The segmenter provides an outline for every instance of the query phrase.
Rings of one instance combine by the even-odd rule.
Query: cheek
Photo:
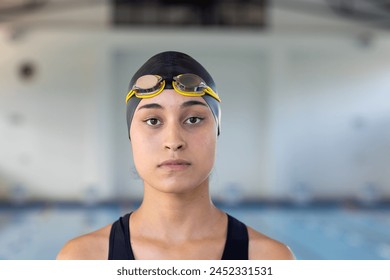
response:
[[[208,135],[203,135],[203,137],[195,138],[193,143],[194,149],[194,151],[202,157],[202,162],[203,160],[205,164],[207,162],[212,165],[213,165],[215,159],[216,147],[216,136],[213,134],[206,134]]]
[[[130,141],[132,152],[134,165],[139,173],[146,168],[147,168],[148,164],[148,159],[151,159],[150,153],[152,152],[150,141],[145,141],[145,138],[141,135],[137,133],[131,133],[130,135],[131,139],[131,143]]]
[[[140,168],[143,164],[143,160],[141,159],[145,158],[141,156],[143,152],[142,149],[141,151],[142,146],[138,145],[137,140],[139,139],[134,138],[133,137],[131,141],[132,155],[134,164],[138,172],[139,172]]]

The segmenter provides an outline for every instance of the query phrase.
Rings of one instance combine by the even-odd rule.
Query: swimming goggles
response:
[[[202,78],[197,75],[193,74],[180,74],[180,75],[173,77],[172,85],[174,90],[180,94],[186,96],[202,96],[206,94],[210,95],[218,101],[221,102],[221,100],[218,95],[213,89],[208,86]],[[158,95],[164,90],[165,86],[165,81],[161,76],[157,75],[144,75],[137,79],[134,85],[128,93],[126,97],[126,104],[129,99],[135,95],[136,97],[141,98],[151,98]]]

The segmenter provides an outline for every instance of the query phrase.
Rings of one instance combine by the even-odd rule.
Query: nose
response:
[[[170,124],[172,125],[167,125],[165,130],[164,149],[167,150],[177,151],[185,149],[186,145],[180,125],[176,124]]]

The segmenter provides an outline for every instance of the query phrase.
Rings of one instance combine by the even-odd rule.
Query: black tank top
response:
[[[227,236],[223,253],[222,260],[248,260],[248,248],[249,242],[248,233],[246,225],[228,214],[228,219]],[[131,213],[128,213],[112,224],[109,241],[109,253],[108,260],[135,260],[130,242],[129,219]]]

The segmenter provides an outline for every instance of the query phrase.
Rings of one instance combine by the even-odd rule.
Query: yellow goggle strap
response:
[[[175,84],[175,82],[172,82],[173,87],[175,91],[184,96],[188,96],[192,97],[199,96],[197,97],[202,96],[205,94],[207,94],[211,96],[218,101],[221,102],[221,100],[217,94],[211,88],[207,86],[204,90],[203,92],[193,92],[183,91],[178,88]],[[133,87],[128,93],[126,97],[126,104],[130,98],[135,95],[136,97],[141,98],[151,98],[156,96],[162,92],[164,90],[165,86],[165,80],[163,80],[161,84],[161,86],[158,90],[154,92],[142,93],[137,92],[137,88]]]

